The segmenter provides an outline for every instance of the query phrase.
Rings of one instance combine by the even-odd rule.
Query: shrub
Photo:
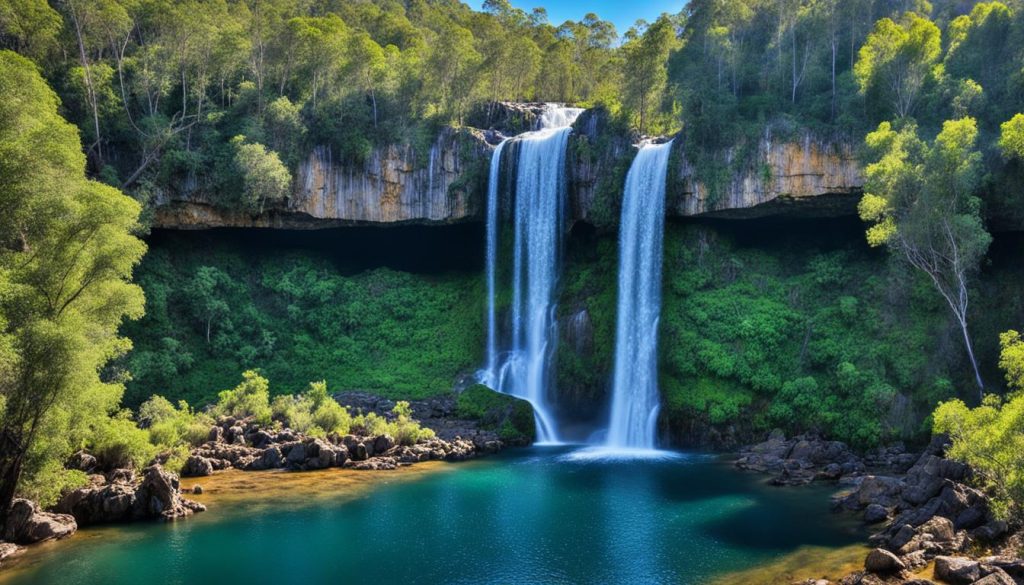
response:
[[[242,418],[252,416],[260,423],[269,424],[271,417],[271,410],[269,400],[269,382],[254,370],[248,370],[243,373],[243,382],[233,389],[221,391],[218,396],[218,402],[214,410],[215,414]]]
[[[948,433],[952,443],[946,454],[951,458],[964,462],[971,466],[977,479],[992,497],[993,511],[1001,518],[1010,518],[1024,511],[1024,394],[1019,394],[1005,401],[994,395],[987,395],[979,407],[971,409],[958,399],[940,404],[934,413],[934,433]]]
[[[157,452],[157,448],[150,443],[150,437],[147,431],[139,428],[131,417],[130,411],[123,410],[108,418],[99,420],[92,430],[92,434],[88,442],[88,448],[97,459],[100,466],[107,469],[120,468],[142,468],[151,461]]]
[[[315,436],[322,436],[328,433],[348,434],[352,425],[352,418],[347,409],[338,404],[328,393],[325,381],[311,383],[305,393],[298,395],[284,395],[276,397],[271,406],[272,418],[297,431]]]
[[[178,447],[179,445],[194,446],[201,444],[206,440],[210,427],[215,423],[209,415],[194,412],[186,401],[179,401],[177,408],[162,396],[154,395],[140,406],[138,414],[139,426],[148,430],[151,444],[171,448]]]

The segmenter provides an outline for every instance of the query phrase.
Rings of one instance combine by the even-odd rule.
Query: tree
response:
[[[40,57],[54,45],[61,28],[61,15],[51,8],[45,0],[0,0],[0,48],[9,48],[36,58]]]
[[[914,13],[906,13],[899,24],[886,17],[878,21],[859,52],[859,57],[854,67],[854,72],[862,93],[876,93],[890,102],[893,110],[900,119],[912,115],[923,87],[929,77],[941,51],[940,42],[941,34],[937,26],[929,20]]]
[[[1024,341],[1020,333],[1014,330],[1010,330],[1000,334],[1000,344],[1001,350],[999,364],[1000,368],[1004,370],[1009,389],[1016,391],[1024,391]]]
[[[867,231],[868,242],[873,246],[886,245],[913,267],[927,274],[934,286],[949,306],[960,328],[981,396],[984,389],[968,330],[969,283],[991,241],[980,216],[980,201],[974,194],[979,185],[981,155],[975,148],[978,126],[973,118],[944,122],[942,130],[931,145],[920,139],[915,125],[907,124],[897,131],[886,121],[867,137],[866,141],[876,160],[866,167],[865,194],[859,205],[860,218],[873,224]]]
[[[145,251],[144,243],[133,235],[141,206],[115,189],[85,179],[85,160],[75,128],[58,116],[58,100],[29,60],[4,50],[0,54],[0,333],[0,393],[4,400],[0,431],[0,520],[5,520],[18,487],[46,464],[64,457],[71,426],[86,424],[106,415],[118,404],[123,388],[121,382],[102,379],[99,372],[110,360],[130,349],[130,342],[117,334],[123,319],[140,317],[143,309],[142,289],[130,283],[131,273]]]
[[[1024,159],[1024,114],[1018,113],[1010,120],[1001,124],[1001,131],[998,143],[1000,149],[1004,157],[1008,159]]]
[[[287,198],[291,182],[291,174],[281,161],[276,152],[267,150],[262,144],[244,142],[245,136],[237,136],[232,142],[235,148],[234,161],[242,182],[243,190],[242,194],[244,203],[249,209],[261,214],[266,203],[282,201]]]
[[[641,33],[633,29],[627,36],[627,42],[623,48],[625,55],[624,67],[626,83],[624,90],[624,103],[636,112],[639,118],[638,128],[641,134],[645,132],[651,111],[660,99],[665,88],[667,79],[667,60],[670,52],[677,44],[674,24],[668,16],[664,14]]]
[[[185,289],[192,310],[202,323],[205,334],[206,343],[210,344],[213,325],[215,321],[229,314],[230,306],[223,296],[224,289],[229,287],[232,283],[230,276],[215,267],[209,266],[201,266]]]

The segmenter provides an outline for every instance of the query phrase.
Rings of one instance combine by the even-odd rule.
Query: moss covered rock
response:
[[[502,440],[510,444],[521,445],[532,443],[535,439],[535,426],[533,409],[528,402],[490,389],[486,386],[478,384],[468,388],[459,394],[457,401],[457,416],[461,418],[477,420],[482,428],[496,431]]]

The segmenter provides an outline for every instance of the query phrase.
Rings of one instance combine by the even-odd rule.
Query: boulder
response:
[[[33,501],[22,499],[15,499],[13,503],[4,528],[3,540],[18,544],[32,544],[45,541],[59,539],[72,535],[77,529],[77,524],[73,516],[67,514],[42,512]]]
[[[285,458],[280,448],[276,445],[271,445],[262,451],[259,457],[250,464],[249,469],[256,470],[276,469],[284,466]]]
[[[212,475],[214,469],[213,465],[210,459],[191,454],[186,461],[181,472],[182,476],[189,477],[200,477]]]
[[[263,430],[259,430],[249,435],[248,439],[252,446],[258,449],[263,449],[275,442],[275,437],[269,433]]]
[[[208,434],[207,441],[214,443],[218,443],[223,441],[223,431],[222,427],[218,426],[212,426]]]
[[[136,493],[136,504],[137,508],[134,512],[136,517],[153,518],[161,518],[165,520],[172,520],[190,515],[195,512],[205,511],[205,506],[181,497],[178,477],[164,470],[158,465],[154,465],[145,469],[143,479]]]
[[[989,574],[974,582],[973,585],[1017,585],[1016,581],[1001,569],[993,568]]]
[[[918,533],[926,533],[931,535],[931,540],[942,543],[953,542],[955,535],[954,524],[948,519],[940,516],[936,516],[918,528]]]
[[[226,438],[229,443],[236,445],[245,445],[245,436],[244,429],[240,426],[234,426],[229,428],[226,434]]]
[[[97,467],[97,458],[81,449],[72,455],[65,464],[66,469],[83,471],[89,473]]]
[[[945,556],[937,556],[935,559],[935,577],[951,585],[970,585],[981,578],[981,570],[980,563],[966,558]]]
[[[869,553],[865,561],[865,568],[868,572],[878,574],[891,574],[900,572],[906,569],[905,563],[898,557],[890,552],[880,548],[876,548]]]
[[[201,485],[197,484],[195,485],[194,485],[191,491],[193,495],[201,495],[204,491]]]
[[[392,457],[376,457],[357,462],[352,467],[358,470],[393,470],[398,468],[398,461]]]
[[[866,524],[876,524],[884,521],[888,519],[888,512],[886,508],[881,505],[876,503],[871,503],[865,510],[863,517]]]
[[[374,445],[373,452],[379,454],[384,454],[395,446],[395,440],[389,435],[385,434],[376,437],[374,441]]]

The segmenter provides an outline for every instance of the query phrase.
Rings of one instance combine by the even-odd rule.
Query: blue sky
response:
[[[574,0],[511,0],[512,4],[529,12],[535,7],[541,6],[547,9],[550,22],[556,26],[567,20],[579,20],[589,12],[595,13],[604,20],[609,20],[614,23],[620,36],[633,25],[637,19],[654,20],[663,12],[678,13],[685,4],[685,0],[592,0],[588,1]],[[474,3],[478,9],[483,5],[483,0],[479,0]]]

